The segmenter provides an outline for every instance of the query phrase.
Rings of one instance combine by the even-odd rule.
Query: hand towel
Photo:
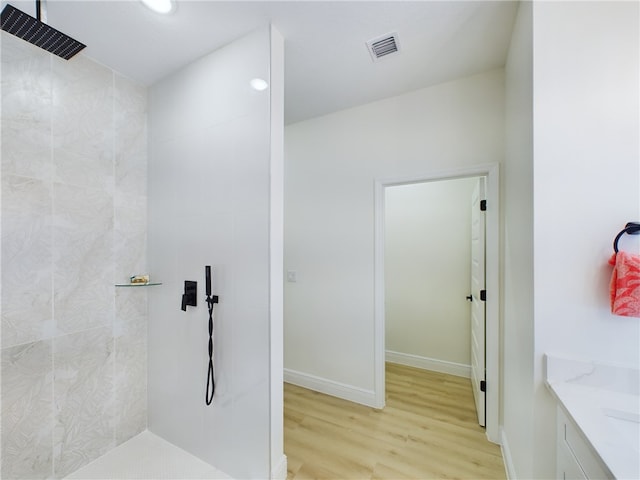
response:
[[[634,317],[640,317],[640,256],[632,254],[622,251],[613,254],[608,263],[614,266],[610,286],[610,292],[611,310],[613,314],[621,316]]]

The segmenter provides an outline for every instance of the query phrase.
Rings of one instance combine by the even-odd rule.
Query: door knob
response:
[[[473,299],[472,300],[472,295],[468,295],[467,297],[466,295],[466,299],[471,302]]]

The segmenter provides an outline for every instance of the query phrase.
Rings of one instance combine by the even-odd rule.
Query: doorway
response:
[[[385,345],[387,361],[468,378],[471,378],[471,339],[470,306],[471,248],[471,221],[470,200],[479,177],[464,178],[388,186],[385,190]]]
[[[376,181],[375,190],[375,219],[376,223],[375,244],[375,389],[376,407],[384,407],[386,345],[385,288],[385,192],[387,188],[405,185],[478,177],[486,177],[486,197],[487,201],[486,222],[486,320],[486,433],[488,440],[499,444],[499,323],[498,308],[499,304],[498,259],[499,219],[498,189],[499,181],[497,164],[493,164],[461,170],[450,171],[429,175],[387,180]]]

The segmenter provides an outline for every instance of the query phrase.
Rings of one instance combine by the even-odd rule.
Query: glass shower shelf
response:
[[[150,283],[130,284],[132,283],[126,284],[115,284],[116,287],[146,287],[151,286],[162,285],[162,283],[160,282],[148,282]]]

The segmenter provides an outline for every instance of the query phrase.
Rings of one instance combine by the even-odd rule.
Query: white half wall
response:
[[[285,282],[285,368],[365,391],[374,391],[374,188],[376,179],[413,176],[427,178],[436,172],[502,161],[504,137],[503,70],[496,70],[291,125],[285,127],[285,270],[296,272],[297,282]]]
[[[273,338],[269,321],[281,311],[277,286],[271,290],[271,282],[281,282],[281,202],[277,191],[272,199],[272,189],[281,188],[281,159],[277,158],[280,147],[272,145],[282,124],[271,127],[271,121],[281,118],[281,104],[271,111],[271,100],[277,100],[283,86],[258,92],[249,83],[254,77],[281,82],[281,64],[270,71],[271,46],[270,31],[266,26],[206,56],[153,86],[150,92],[149,233],[149,265],[151,277],[164,284],[149,290],[149,403],[149,429],[235,478],[269,478],[282,462],[282,451],[271,450],[271,443],[278,449],[282,425],[271,413],[271,401],[281,397],[271,389],[271,363],[278,361],[278,352],[269,349]],[[220,297],[214,309],[214,364],[216,376],[215,396],[210,407],[205,404],[208,358],[208,314],[205,301],[205,265],[212,265],[212,293]],[[180,308],[185,279],[198,282],[198,305],[183,312]]]
[[[471,195],[478,178],[463,178],[385,187],[385,314],[386,350],[394,353],[393,358],[401,359],[403,354],[409,358],[421,357],[439,363],[470,366],[470,303],[465,297],[470,294],[471,232]],[[422,362],[425,368],[431,362]]]

